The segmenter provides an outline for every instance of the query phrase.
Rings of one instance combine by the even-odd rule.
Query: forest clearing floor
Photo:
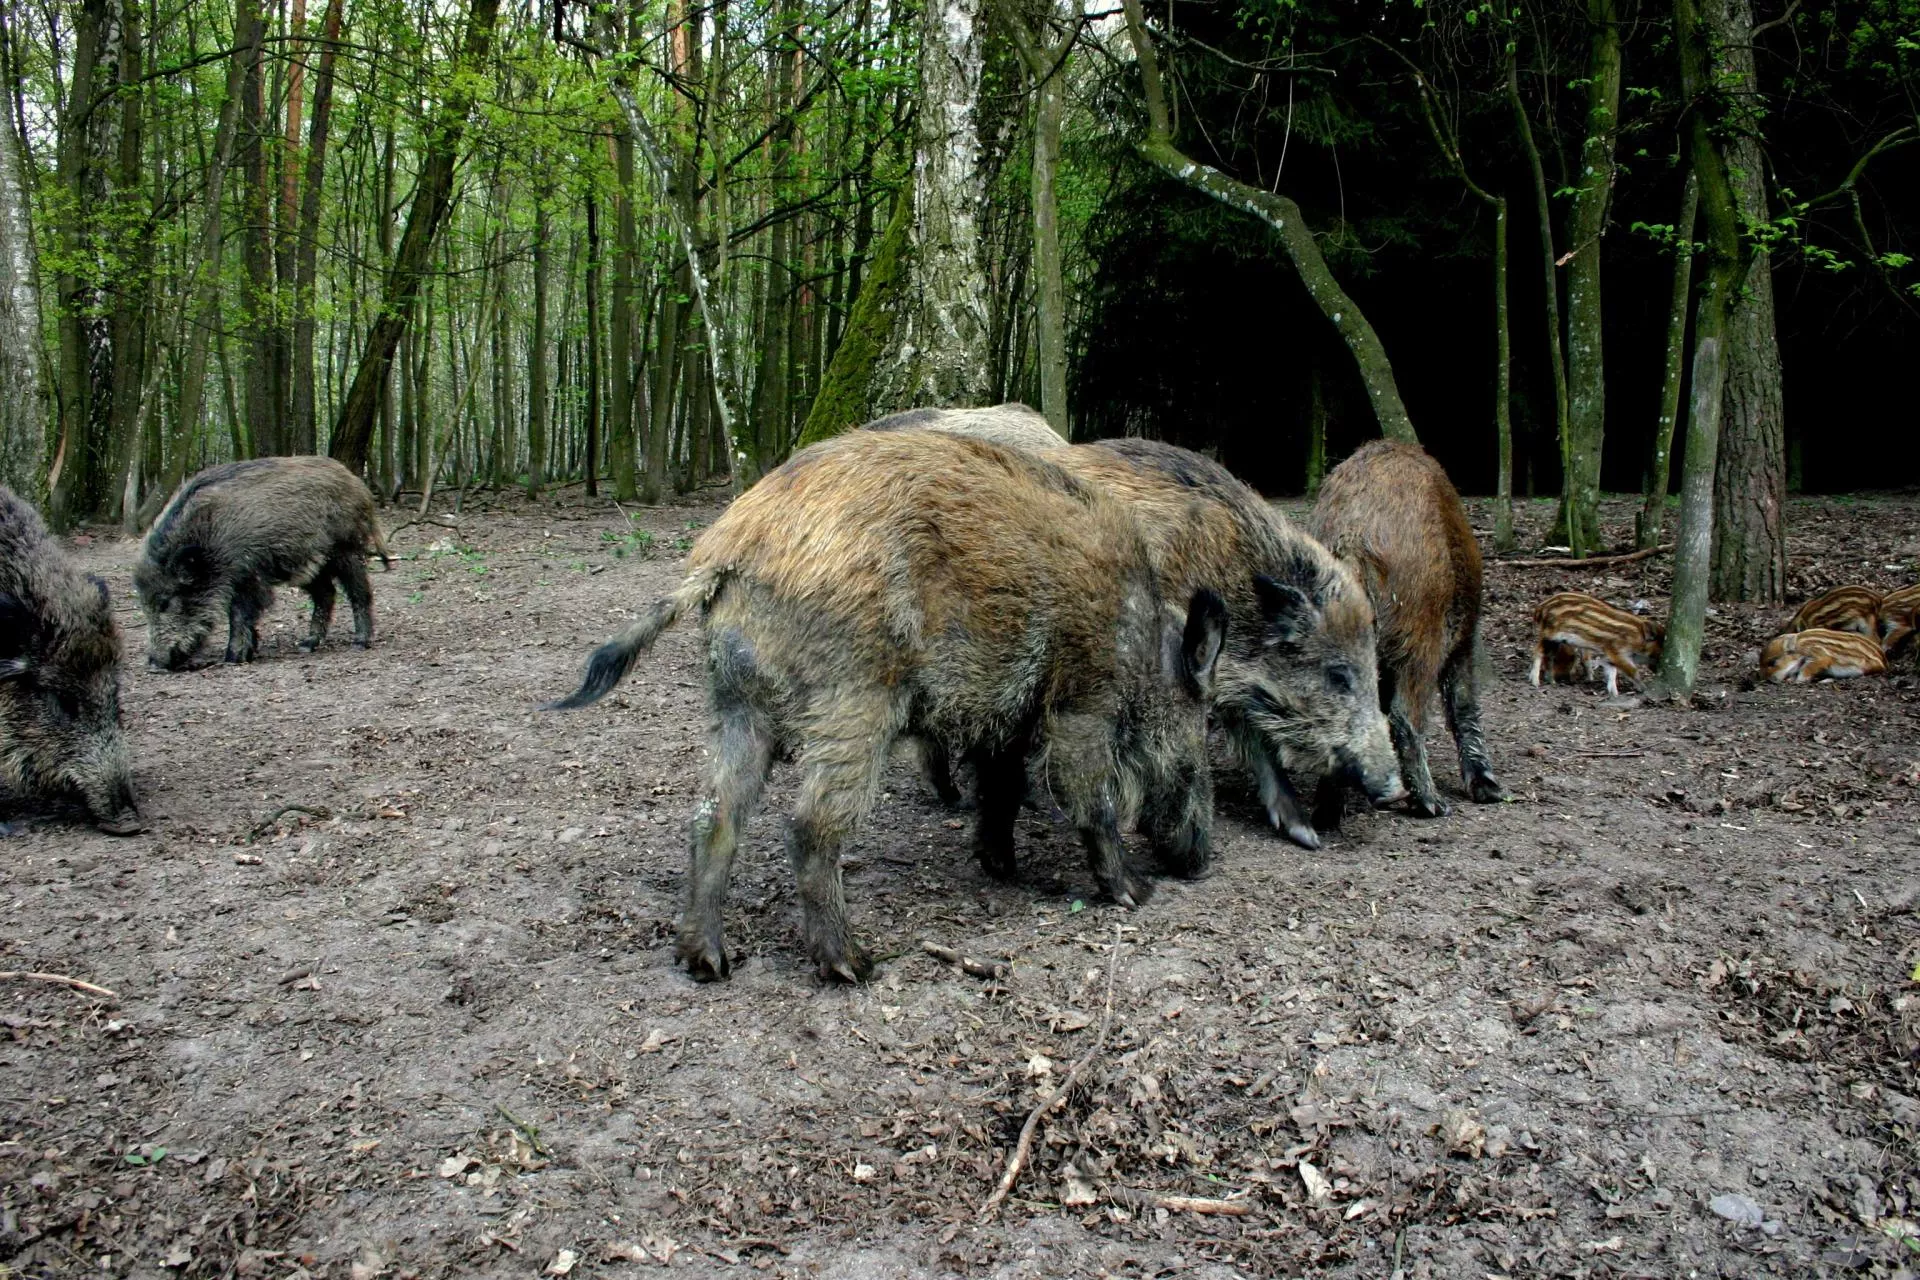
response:
[[[418,524],[397,534],[394,571],[376,573],[377,645],[298,653],[306,598],[281,591],[255,665],[151,674],[128,576],[136,545],[102,533],[77,550],[111,585],[130,658],[123,699],[147,833],[115,840],[65,812],[20,812],[0,847],[0,969],[68,974],[114,989],[112,1001],[42,981],[0,980],[0,1275],[344,1277],[680,1273],[808,1277],[1911,1275],[1920,1262],[1920,691],[1910,662],[1892,677],[1813,687],[1752,687],[1753,655],[1788,610],[1717,609],[1696,709],[1527,684],[1532,604],[1560,588],[1664,605],[1669,557],[1609,568],[1489,570],[1485,721],[1510,805],[1466,803],[1444,733],[1429,738],[1453,815],[1358,814],[1318,853],[1269,833],[1244,783],[1222,769],[1214,871],[1130,913],[1097,899],[1074,832],[1039,811],[1022,815],[1019,881],[991,883],[969,856],[969,816],[939,809],[907,759],[845,861],[854,929],[885,962],[870,986],[823,987],[803,959],[780,829],[795,775],[783,765],[741,848],[727,920],[733,981],[696,986],[671,961],[688,819],[701,787],[705,716],[695,628],[682,625],[600,706],[568,714],[535,710],[575,686],[588,652],[678,579],[688,537],[720,510],[714,498],[625,514],[572,488],[557,502],[469,503],[459,531]],[[1888,586],[1920,578],[1920,498],[1795,499],[1790,512],[1793,598],[1853,580]],[[1026,1116],[1084,1057],[1085,1069],[999,1215],[978,1217]],[[981,979],[923,953],[926,940],[1011,968]],[[1632,504],[1614,500],[1605,527],[1624,541]],[[1552,504],[1522,504],[1536,546]]]

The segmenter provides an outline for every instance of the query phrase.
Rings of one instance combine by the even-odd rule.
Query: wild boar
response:
[[[1179,600],[1204,587],[1222,595],[1233,623],[1215,684],[1214,717],[1234,755],[1251,773],[1272,825],[1306,848],[1319,848],[1322,841],[1303,815],[1287,773],[1350,775],[1376,803],[1389,803],[1405,795],[1378,694],[1372,606],[1349,568],[1216,462],[1177,446],[1136,438],[1067,447],[1054,435],[1047,459],[1122,501],[1144,533],[1162,594]],[[881,420],[886,429],[938,430],[1019,444],[1019,434],[1004,429],[1009,420],[1052,435],[1044,419],[1021,404],[986,410],[922,410]],[[958,794],[944,768],[945,755],[935,743],[927,754],[935,789],[950,803]]]
[[[391,563],[366,485],[339,463],[321,456],[265,457],[212,467],[190,478],[166,505],[148,536],[133,579],[149,625],[148,663],[157,669],[183,670],[224,618],[228,626],[226,662],[252,662],[257,650],[257,619],[271,605],[273,585],[287,583],[304,589],[312,600],[311,629],[299,647],[312,652],[324,641],[332,616],[336,585],[343,589],[354,613],[354,646],[368,648],[373,638],[372,593],[364,559],[374,553],[389,570]]]
[[[1422,738],[1428,710],[1437,690],[1456,743],[1463,778],[1474,801],[1494,802],[1505,798],[1489,762],[1478,706],[1477,666],[1482,588],[1482,558],[1457,492],[1439,465],[1417,445],[1381,440],[1363,446],[1326,476],[1313,513],[1313,531],[1329,549],[1353,563],[1375,607],[1380,696],[1414,809],[1430,817],[1449,812],[1434,787]],[[1326,788],[1319,811],[1322,822],[1337,822],[1339,792]]]
[[[1547,598],[1533,611],[1537,634],[1535,658],[1529,678],[1536,687],[1541,684],[1543,669],[1550,669],[1552,678],[1565,678],[1569,658],[1585,667],[1588,680],[1603,674],[1609,696],[1618,696],[1617,675],[1622,670],[1639,684],[1658,664],[1664,641],[1664,627],[1581,592],[1561,592]]]
[[[1886,666],[1884,653],[1876,640],[1848,631],[1817,628],[1777,636],[1767,644],[1762,653],[1760,667],[1769,680],[1776,683],[1806,683],[1884,673]]]
[[[1881,601],[1879,612],[1880,625],[1879,636],[1884,650],[1890,657],[1901,650],[1914,635],[1916,630],[1916,616],[1920,614],[1920,583],[1889,592]]]
[[[948,744],[974,765],[979,785],[974,849],[991,876],[1013,874],[1013,831],[1031,754],[1083,838],[1099,886],[1123,906],[1144,904],[1152,887],[1126,867],[1119,832],[1139,812],[1163,867],[1187,875],[1206,864],[1212,793],[1206,758],[1206,707],[1227,622],[1220,598],[1205,591],[1171,611],[1160,596],[1140,534],[1121,506],[1037,455],[943,432],[852,432],[801,451],[734,502],[697,540],[683,585],[592,656],[580,689],[554,706],[584,707],[609,691],[669,624],[697,610],[704,631],[711,724],[711,788],[692,820],[690,889],[677,954],[697,980],[729,975],[721,918],[735,848],[777,753],[797,759],[803,774],[786,838],[803,908],[806,949],[825,979],[865,980],[872,962],[848,934],[838,852],[872,805],[893,743],[908,734]]]
[[[1068,441],[1059,435],[1043,415],[1023,403],[1009,402],[1000,405],[969,409],[912,409],[888,415],[865,425],[862,430],[881,432],[908,430],[926,430],[966,435],[1014,448],[1042,451],[1068,447]]]
[[[1864,587],[1850,585],[1837,588],[1803,604],[1790,621],[1788,631],[1799,632],[1814,629],[1827,629],[1853,632],[1877,639],[1880,635],[1881,594]]]
[[[100,828],[112,834],[134,834],[142,829],[132,786],[131,767],[119,716],[119,640],[105,582],[81,574],[49,534],[34,508],[0,485],[0,782],[18,793],[78,796]]]

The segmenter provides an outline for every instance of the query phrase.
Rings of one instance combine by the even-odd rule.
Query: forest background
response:
[[[185,474],[231,457],[327,451],[363,472],[382,497],[572,483],[637,503],[723,479],[741,487],[806,441],[897,408],[1026,399],[1075,439],[1142,433],[1209,450],[1264,491],[1301,491],[1367,436],[1418,438],[1467,491],[1562,496],[1550,541],[1580,554],[1607,549],[1595,514],[1601,490],[1642,490],[1641,547],[1673,535],[1667,499],[1693,458],[1696,539],[1679,538],[1718,598],[1777,600],[1784,589],[1786,492],[1898,486],[1920,478],[1911,360],[1920,349],[1920,0],[1428,0],[1084,0],[662,0],[624,5],[512,0],[9,0],[0,7],[8,127],[0,130],[0,479],[41,501],[58,527],[103,520],[137,531]],[[1504,502],[1494,544],[1516,545]]]

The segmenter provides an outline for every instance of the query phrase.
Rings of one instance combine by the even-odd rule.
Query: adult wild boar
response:
[[[1449,811],[1434,788],[1422,737],[1428,711],[1437,690],[1457,746],[1464,781],[1475,801],[1490,802],[1505,798],[1490,765],[1480,720],[1476,671],[1482,591],[1482,558],[1458,495],[1441,467],[1418,446],[1384,440],[1369,442],[1335,468],[1322,485],[1313,514],[1314,531],[1328,548],[1355,564],[1375,607],[1380,691],[1404,779],[1416,810],[1429,817]],[[1328,790],[1321,820],[1337,823],[1338,793]]]
[[[800,452],[738,499],[696,542],[684,584],[592,657],[579,690],[555,706],[582,707],[605,694],[675,619],[698,610],[704,633],[712,738],[710,791],[692,820],[690,889],[677,954],[699,980],[729,974],[720,917],[738,837],[756,805],[775,754],[792,755],[803,772],[786,839],[802,902],[807,950],[824,978],[865,980],[872,962],[848,934],[838,854],[874,801],[893,742],[909,734],[948,743],[974,765],[979,781],[975,849],[989,875],[1012,875],[1014,822],[1035,752],[1056,797],[1081,832],[1099,886],[1124,906],[1145,903],[1152,887],[1125,866],[1120,831],[1140,810],[1163,867],[1184,873],[1204,864],[1212,816],[1204,712],[1227,622],[1219,597],[1202,591],[1179,613],[1165,607],[1137,529],[1120,505],[1036,455],[946,433],[852,432]]]
[[[1022,404],[971,410],[917,410],[884,419],[870,428],[936,430],[1018,443],[1044,434],[1055,442],[1045,457],[1122,502],[1143,531],[1162,595],[1179,600],[1204,587],[1221,594],[1233,621],[1215,682],[1213,714],[1234,754],[1249,769],[1272,824],[1301,846],[1318,849],[1321,841],[1303,814],[1287,774],[1350,776],[1379,804],[1405,795],[1377,687],[1373,607],[1350,569],[1219,464],[1186,449],[1150,440],[1122,439],[1066,447],[1037,413]],[[957,795],[944,766],[944,754],[935,743],[928,754],[929,771],[944,799]]]
[[[174,670],[185,668],[223,619],[229,625],[225,661],[250,662],[257,651],[257,619],[271,605],[273,585],[289,583],[305,590],[313,601],[310,631],[299,647],[310,651],[320,647],[331,621],[337,584],[345,592],[354,614],[354,646],[368,647],[373,637],[372,593],[364,559],[375,553],[389,569],[390,561],[366,486],[340,463],[320,456],[266,457],[216,466],[191,477],[165,506],[148,537],[133,579],[148,620],[150,666]]]
[[[1069,442],[1059,435],[1043,415],[1023,403],[1009,402],[1000,405],[967,409],[912,409],[888,415],[865,425],[862,429],[870,431],[924,430],[966,435],[1010,447],[1041,451],[1065,448]]]
[[[131,784],[131,769],[119,718],[118,637],[105,583],[80,573],[49,534],[34,508],[0,485],[0,782],[17,792],[78,795],[101,828],[113,834],[132,834],[142,829]]]

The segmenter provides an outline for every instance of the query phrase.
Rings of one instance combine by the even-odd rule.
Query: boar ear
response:
[[[1262,643],[1269,645],[1294,638],[1312,629],[1318,613],[1311,599],[1297,587],[1277,581],[1265,575],[1254,575],[1253,584],[1265,627]]]
[[[1211,589],[1201,588],[1195,592],[1190,602],[1182,637],[1182,672],[1195,691],[1204,697],[1210,695],[1216,662],[1224,644],[1228,623],[1227,609],[1221,597]]]

